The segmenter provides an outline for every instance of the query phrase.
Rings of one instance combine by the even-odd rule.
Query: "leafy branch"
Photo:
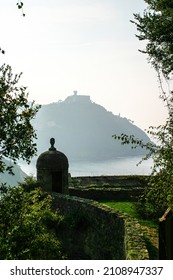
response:
[[[28,93],[26,92],[27,88],[23,86],[18,85],[21,75],[13,75],[12,71],[11,66],[3,64],[0,68],[0,122],[1,126],[0,135],[0,172],[4,172],[5,170],[10,171],[9,168],[5,168],[5,166],[3,162],[3,158],[10,158],[15,164],[17,159],[21,158],[25,160],[29,163],[32,156],[36,154],[36,145],[34,141],[36,138],[36,134],[34,129],[30,122],[34,118],[40,107],[41,106],[35,106],[33,102],[28,104]]]
[[[23,7],[24,6],[23,2],[19,1],[18,1],[16,5],[17,5],[18,9],[22,11],[22,16],[25,17],[25,15]]]
[[[0,53],[5,54],[5,52],[0,46]]]
[[[115,134],[111,136],[116,140],[120,140],[122,145],[127,145],[131,144],[131,148],[134,149],[139,148],[137,147],[145,148],[148,152],[144,158],[137,164],[139,164],[144,160],[146,160],[153,156],[155,154],[159,147],[155,144],[152,142],[148,142],[146,143],[141,139],[136,138],[134,135],[127,135],[123,133],[121,135],[117,135]]]

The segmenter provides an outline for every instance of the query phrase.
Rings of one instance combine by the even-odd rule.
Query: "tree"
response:
[[[146,43],[146,48],[142,52],[147,54],[150,62],[154,67],[157,72],[161,72],[165,78],[169,78],[172,74],[173,68],[173,12],[173,0],[144,0],[148,5],[142,17],[140,14],[134,14],[135,21],[131,21],[136,24],[137,29],[139,33],[137,36],[139,40],[145,40],[147,44]]]
[[[22,74],[17,75],[13,75],[11,66],[3,64],[0,68],[0,134],[0,173],[3,172],[8,171],[12,173],[12,166],[6,166],[3,160],[4,157],[10,158],[14,163],[20,158],[27,161],[29,163],[32,156],[36,154],[36,145],[33,140],[36,138],[36,134],[31,124],[31,121],[35,116],[40,107],[41,106],[35,106],[33,102],[29,104],[27,99],[28,95],[26,91],[28,89],[23,86],[18,86],[18,83]],[[16,4],[18,9],[22,11],[22,16],[25,16],[23,9],[24,3],[18,0]],[[0,53],[5,54],[5,52],[0,46]]]
[[[21,75],[13,75],[11,67],[8,65],[2,65],[0,68],[0,172],[8,171],[12,171],[12,168],[5,166],[3,159],[4,157],[9,158],[15,163],[20,158],[27,161],[29,163],[31,158],[36,152],[36,145],[33,140],[36,138],[36,134],[31,123],[31,121],[35,116],[40,106],[35,106],[33,102],[29,104],[27,99],[28,95],[26,91],[28,89],[23,86],[18,86],[19,78],[20,80]]]
[[[167,208],[173,206],[173,92],[171,89],[171,82],[173,71],[173,0],[144,0],[148,5],[142,16],[139,14],[134,14],[134,21],[131,23],[135,23],[139,34],[135,35],[141,40],[146,41],[146,48],[140,52],[148,54],[148,60],[157,72],[161,89],[161,94],[160,96],[167,108],[168,116],[165,124],[157,127],[150,127],[147,132],[156,139],[158,144],[146,143],[139,139],[135,139],[134,135],[113,135],[114,138],[118,138],[124,144],[132,144],[132,148],[136,148],[138,146],[145,147],[148,151],[144,159],[153,158],[154,163],[150,178],[148,187],[146,188],[142,202],[143,212],[145,209],[145,214],[152,216],[157,218],[163,214]],[[166,92],[164,89],[163,82],[164,80],[169,86]]]
[[[36,259],[64,259],[61,247],[61,243],[56,233],[55,228],[57,229],[63,220],[63,217],[58,212],[51,209],[52,205],[52,196],[42,190],[37,182],[31,178],[29,176],[24,183],[20,183],[19,187],[15,188],[11,188],[4,185],[0,188],[1,193],[0,206],[0,259],[16,260],[27,259],[31,260]]]

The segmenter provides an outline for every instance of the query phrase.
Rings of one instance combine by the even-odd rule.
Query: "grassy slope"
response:
[[[150,259],[155,260],[153,259],[158,259],[158,227],[156,223],[150,220],[145,220],[143,219],[137,214],[134,202],[116,202],[110,201],[112,202],[107,202],[103,201],[102,203],[116,210],[118,210],[124,212],[130,216],[136,218],[141,226],[141,230],[143,233],[146,244],[146,246],[149,252]]]

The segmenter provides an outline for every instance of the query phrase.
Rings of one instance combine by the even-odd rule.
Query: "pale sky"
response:
[[[133,17],[133,13],[143,12],[145,5],[144,0],[23,0],[26,17],[22,17],[16,6],[17,0],[0,0],[0,47],[6,50],[6,55],[0,55],[0,63],[7,63],[11,65],[15,74],[23,71],[22,84],[28,87],[29,99],[41,104],[46,104],[63,100],[77,90],[79,94],[90,95],[92,101],[103,106],[109,111],[132,120],[142,129],[146,129],[151,125],[159,125],[163,123],[166,115],[163,103],[159,98],[160,92],[156,74],[147,61],[147,57],[137,50],[144,47],[144,43],[139,42],[135,36],[136,28],[130,21]]]

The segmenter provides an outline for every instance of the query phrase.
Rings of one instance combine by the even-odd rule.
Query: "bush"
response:
[[[0,215],[0,259],[7,259],[15,260],[20,259],[62,259],[64,258],[61,251],[61,243],[57,237],[54,230],[54,224],[60,224],[63,218],[58,212],[53,212],[51,209],[52,196],[43,191],[33,179],[27,178],[25,182],[20,184],[19,187],[11,188],[5,185],[1,186]]]

